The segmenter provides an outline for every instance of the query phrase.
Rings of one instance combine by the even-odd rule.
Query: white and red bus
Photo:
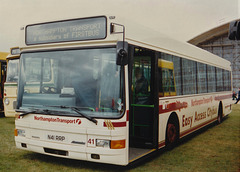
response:
[[[230,62],[191,45],[166,37],[161,34],[143,26],[114,16],[98,16],[26,25],[23,29],[20,62],[20,69],[18,89],[18,99],[17,112],[21,112],[15,122],[15,140],[17,148],[59,157],[76,159],[110,164],[125,165],[144,157],[166,146],[172,147],[181,138],[215,121],[221,122],[223,118],[231,112],[231,71]]]

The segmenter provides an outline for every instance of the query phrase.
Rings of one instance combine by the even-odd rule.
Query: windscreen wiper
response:
[[[80,109],[82,109],[82,108],[83,107],[76,107],[72,106],[74,107],[70,106],[47,106],[50,107],[56,107],[64,109],[64,108],[69,109],[70,109],[75,112],[84,117],[90,121],[94,122],[97,126],[98,121],[92,117],[89,116],[81,112]],[[85,109],[87,108],[83,108],[84,109]]]
[[[70,109],[74,111],[84,117],[90,121],[94,122],[97,126],[98,121],[92,117],[88,116],[80,111],[77,107],[71,107]]]
[[[23,113],[22,113],[18,116],[22,117],[29,114],[34,113],[35,113],[39,110],[26,111],[21,111],[15,110],[18,112],[25,112]]]
[[[50,110],[46,109],[33,109],[35,110],[28,111],[20,110],[16,110],[16,112],[24,112],[22,113],[18,116],[22,117],[29,114],[50,114]]]

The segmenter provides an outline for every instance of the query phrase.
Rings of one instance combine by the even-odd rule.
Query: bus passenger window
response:
[[[159,79],[159,96],[161,97],[168,96],[172,96],[176,95],[176,87],[174,75],[174,67],[173,62],[165,60],[159,59],[158,63]]]

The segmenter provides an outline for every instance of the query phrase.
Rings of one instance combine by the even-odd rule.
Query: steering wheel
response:
[[[43,93],[57,93],[57,88],[48,86],[43,86],[42,89]]]

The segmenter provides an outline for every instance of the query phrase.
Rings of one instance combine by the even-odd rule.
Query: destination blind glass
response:
[[[67,21],[63,21],[48,23],[38,24],[34,25],[30,25],[26,27],[26,44],[29,45],[37,44],[52,43],[61,42],[74,41],[91,40],[102,39],[106,38],[106,18],[104,17],[96,17],[94,18],[88,18],[71,20]]]

